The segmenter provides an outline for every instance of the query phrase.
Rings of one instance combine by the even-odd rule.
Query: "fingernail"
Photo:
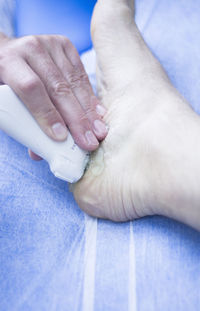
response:
[[[67,130],[65,126],[64,126],[60,123],[56,123],[52,126],[52,130],[57,139],[65,139],[67,136]]]
[[[104,116],[105,115],[107,110],[102,106],[101,105],[97,105],[96,107],[96,111],[100,116]]]
[[[101,121],[99,120],[95,120],[94,123],[95,132],[100,135],[102,135],[106,134],[108,130],[107,129],[106,125]]]
[[[93,131],[87,131],[85,134],[86,140],[87,138],[88,145],[94,145],[98,146],[99,144],[99,143],[95,136],[92,132]]]

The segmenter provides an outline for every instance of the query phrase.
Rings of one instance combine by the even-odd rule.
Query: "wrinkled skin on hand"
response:
[[[107,129],[101,117],[105,114],[105,110],[100,104],[93,92],[92,88],[77,51],[70,41],[65,36],[55,35],[27,36],[19,38],[9,38],[0,32],[0,83],[8,84],[21,99],[34,117],[44,132],[51,138],[58,141],[66,140],[68,128],[76,143],[82,148],[86,150],[93,151],[99,146],[99,142],[107,135]],[[31,152],[30,152],[33,159],[40,159]]]

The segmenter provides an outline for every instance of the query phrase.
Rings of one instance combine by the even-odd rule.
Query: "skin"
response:
[[[99,145],[99,141],[103,140],[108,132],[102,118],[106,111],[94,94],[86,73],[84,69],[77,51],[70,41],[65,36],[53,35],[29,36],[16,39],[10,39],[0,32],[0,83],[9,85],[15,92],[27,107],[45,133],[54,140],[61,141],[65,140],[69,129],[76,143],[83,149],[90,151],[95,150]],[[29,150],[29,153],[33,159],[38,160],[42,159]]]
[[[199,189],[200,179],[200,120],[198,116],[172,85],[162,67],[152,54],[141,36],[133,18],[134,14],[134,1],[124,0],[98,0],[93,16],[91,29],[93,41],[97,56],[97,69],[98,91],[101,102],[108,109],[104,119],[109,126],[109,133],[97,151],[93,153],[90,165],[84,176],[74,187],[74,195],[77,202],[84,211],[93,216],[118,221],[124,221],[131,220],[148,215],[163,215],[185,223],[200,231],[200,193]]]

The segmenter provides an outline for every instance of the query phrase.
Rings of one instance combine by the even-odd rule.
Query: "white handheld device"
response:
[[[57,177],[71,183],[77,182],[82,176],[89,159],[89,153],[79,148],[75,143],[69,132],[66,142],[55,142],[44,133],[26,107],[15,94],[10,87],[6,85],[2,85],[0,88],[0,129],[16,140],[30,149],[48,162],[52,173]]]

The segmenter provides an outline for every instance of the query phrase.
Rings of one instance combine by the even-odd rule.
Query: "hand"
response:
[[[107,133],[107,129],[101,118],[105,113],[105,108],[99,104],[98,100],[95,96],[77,51],[70,41],[65,37],[57,35],[28,36],[16,39],[10,39],[0,32],[0,82],[4,84],[8,84],[15,92],[27,107],[45,133],[54,140],[61,141],[67,139],[67,128],[68,128],[76,143],[82,148],[89,151],[95,150],[98,146],[100,140],[104,139]],[[30,152],[33,159],[40,159],[31,152]]]

